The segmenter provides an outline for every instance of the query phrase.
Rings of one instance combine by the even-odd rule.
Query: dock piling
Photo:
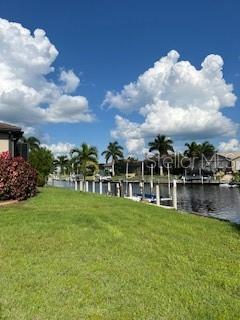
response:
[[[140,182],[139,185],[140,190],[140,194],[144,197],[144,180]]]
[[[117,197],[120,197],[120,185],[118,182],[116,185],[117,195]]]
[[[82,191],[83,191],[83,181],[81,179],[79,185],[79,190]]]
[[[156,186],[156,205],[159,206],[160,206],[160,188],[158,184]]]
[[[132,184],[133,183],[129,183],[129,195],[128,195],[131,199],[133,195]]]
[[[107,187],[107,194],[110,195],[111,195],[111,182],[108,182]]]
[[[173,181],[173,207],[176,211],[177,209],[177,183],[175,179]]]

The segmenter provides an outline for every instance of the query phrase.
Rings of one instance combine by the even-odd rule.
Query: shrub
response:
[[[240,172],[235,172],[237,173],[234,173],[233,177],[233,181],[237,183],[240,183]]]
[[[38,174],[38,186],[43,186],[45,183],[46,179],[49,175],[49,174],[53,172],[54,167],[53,165],[54,159],[53,155],[51,151],[46,149],[47,148],[40,147],[40,148],[32,150],[30,153],[29,157],[29,161],[33,168],[35,168]]]
[[[46,176],[45,178],[42,174],[38,173],[37,176],[37,186],[40,187],[44,187],[44,186],[46,183]]]
[[[29,163],[25,161],[22,157],[18,157],[12,158],[8,152],[0,153],[0,199],[3,200],[13,199],[16,200],[24,200],[36,194],[36,187],[37,177],[36,172]]]

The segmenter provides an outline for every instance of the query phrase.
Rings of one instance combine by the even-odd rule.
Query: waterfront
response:
[[[178,198],[178,209],[190,212],[195,212],[204,215],[230,221],[236,223],[240,223],[240,188],[233,188],[221,187],[217,185],[204,185],[188,184],[186,185],[178,184],[177,188]],[[72,182],[58,180],[54,180],[53,185],[58,187],[62,187],[74,189],[74,183]],[[168,197],[168,186],[165,184],[160,184],[160,193],[162,198]],[[139,183],[133,183],[133,194],[140,193]],[[150,193],[150,184],[145,184],[144,189],[144,193]],[[103,183],[103,194],[107,194],[107,183]],[[111,182],[111,188],[113,194],[115,191],[115,184]],[[99,193],[99,183],[96,181],[96,193]],[[89,182],[89,192],[92,192],[92,182]],[[126,191],[127,187],[123,183],[123,191]],[[163,204],[167,205],[170,203],[164,202]]]

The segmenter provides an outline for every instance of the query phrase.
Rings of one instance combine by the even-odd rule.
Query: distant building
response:
[[[240,171],[240,151],[237,152],[232,152],[220,153],[218,154],[222,156],[223,157],[224,157],[230,161],[231,165],[231,169],[233,173],[238,172]]]
[[[7,152],[7,151],[13,156],[21,156],[26,159],[28,158],[28,146],[26,143],[22,143],[20,140],[23,136],[23,132],[21,128],[16,126],[4,123],[0,123],[0,153],[3,152]]]
[[[232,159],[232,164],[233,172],[240,172],[240,155],[236,157],[237,158]]]
[[[99,174],[102,175],[111,174],[112,168],[112,163],[99,163]]]

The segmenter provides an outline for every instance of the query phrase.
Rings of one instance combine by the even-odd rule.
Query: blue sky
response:
[[[118,108],[101,107],[107,91],[120,92],[124,86],[133,81],[137,81],[138,76],[153,66],[154,62],[167,55],[170,50],[177,50],[180,55],[180,60],[186,60],[199,69],[203,60],[210,54],[220,55],[224,61],[224,80],[234,85],[234,93],[238,98],[240,85],[240,2],[228,0],[218,1],[147,1],[70,1],[23,1],[1,0],[0,5],[0,17],[11,22],[17,22],[31,31],[40,28],[44,30],[51,43],[56,47],[59,53],[53,64],[56,72],[47,74],[46,78],[56,81],[58,76],[62,69],[71,70],[80,78],[80,85],[74,94],[86,97],[92,111],[96,116],[96,120],[90,123],[81,122],[77,123],[49,122],[37,123],[38,134],[45,137],[47,144],[70,143],[78,145],[84,141],[97,146],[102,151],[108,142],[113,139],[110,133],[116,126],[114,118],[117,114],[133,122],[142,123],[142,115],[137,112],[125,114]],[[238,123],[240,114],[238,99],[234,107],[221,109],[222,114]],[[239,139],[239,133],[235,136],[222,136],[216,130],[216,134],[210,134],[208,138],[216,144],[234,138]],[[173,137],[179,147],[185,139],[191,140],[191,133],[185,137],[178,132]],[[145,137],[145,142],[149,139],[152,133],[148,133]],[[5,116],[3,120],[13,122],[10,115],[8,120]],[[193,138],[199,138],[194,133]],[[159,133],[163,133],[159,127]],[[66,108],[66,118],[68,113]]]

